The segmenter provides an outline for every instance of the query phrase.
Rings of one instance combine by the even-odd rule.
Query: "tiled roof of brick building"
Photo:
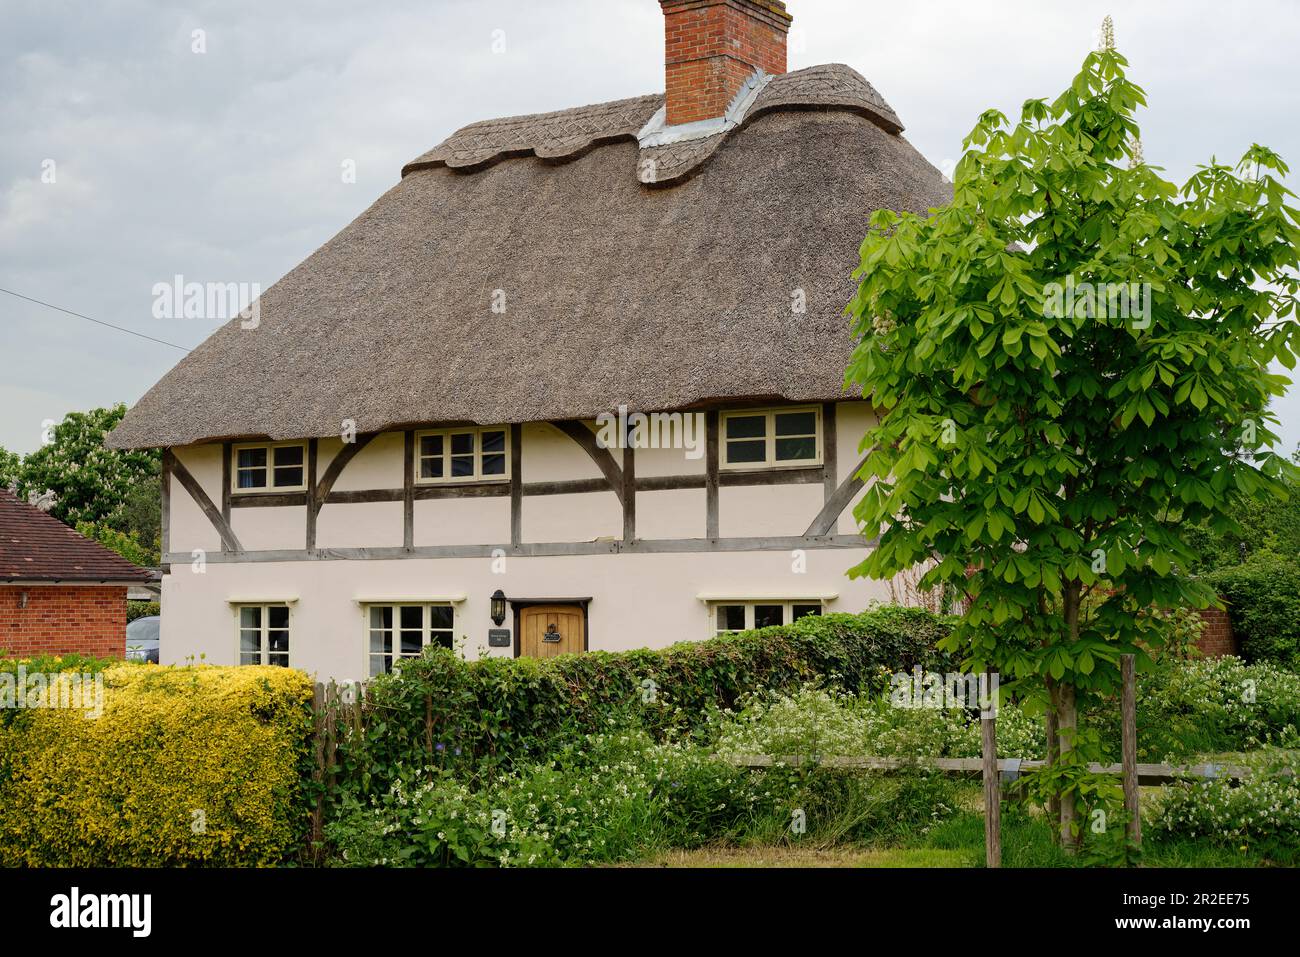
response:
[[[133,564],[112,551],[86,538],[56,519],[21,500],[8,490],[0,489],[0,582],[26,581],[45,582],[144,582],[154,578],[151,570]]]

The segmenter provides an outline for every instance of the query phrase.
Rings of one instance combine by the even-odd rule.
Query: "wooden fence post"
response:
[[[1122,691],[1122,766],[1124,799],[1127,819],[1126,824],[1127,841],[1134,847],[1141,847],[1140,793],[1137,766],[1136,719],[1136,679],[1134,654],[1121,655]]]
[[[432,707],[432,694],[425,694],[425,718],[424,722],[425,744],[429,773],[432,780],[432,768],[434,760],[433,722]]]
[[[310,855],[312,863],[318,863],[323,835],[323,822],[325,798],[325,752],[324,729],[324,686],[318,682],[313,686],[313,740],[315,764],[315,779],[318,786],[316,801],[311,813],[310,823],[311,845]]]
[[[996,736],[996,695],[990,691],[988,697],[981,701],[982,765],[985,810],[986,866],[990,868],[999,868],[1001,863],[1000,804],[1000,782],[998,764]],[[994,673],[984,672],[985,689],[993,688]]]
[[[327,684],[317,682],[313,688],[313,752],[315,767],[312,778],[318,786],[315,804],[310,813],[310,826],[312,846],[311,861],[319,865],[323,841],[323,820],[327,803],[335,793],[339,769],[339,748],[345,736],[358,743],[364,732],[364,686],[359,684],[350,685],[347,694],[342,693],[337,683],[332,680]]]

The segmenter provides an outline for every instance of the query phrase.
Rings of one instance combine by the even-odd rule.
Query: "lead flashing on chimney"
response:
[[[728,132],[741,124],[758,96],[771,80],[773,76],[757,68],[754,73],[747,79],[731,102],[723,116],[671,126],[666,125],[666,105],[659,108],[637,135],[639,146],[643,148],[697,140]]]

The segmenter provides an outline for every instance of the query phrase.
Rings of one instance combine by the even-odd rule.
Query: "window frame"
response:
[[[821,405],[796,405],[792,406],[748,409],[729,409],[721,412],[718,425],[719,469],[729,471],[746,471],[821,467],[824,463],[824,426]],[[776,460],[776,416],[785,414],[811,412],[814,416],[815,457],[811,459]],[[765,445],[765,459],[761,462],[730,462],[727,434],[727,424],[730,419],[765,416],[766,420],[763,438]],[[756,436],[748,441],[758,441]]]
[[[783,626],[794,622],[794,607],[799,606],[816,606],[818,610],[817,615],[826,615],[827,598],[797,598],[791,599],[769,598],[755,598],[753,599],[717,599],[707,601],[709,628],[709,637],[717,637],[755,629],[755,615],[757,606],[783,606]],[[718,608],[740,606],[745,609],[745,625],[739,629],[725,629],[717,627]]]
[[[308,442],[301,440],[281,441],[283,442],[240,443],[232,445],[230,463],[231,495],[247,495],[303,492],[307,490],[308,474]],[[239,487],[239,452],[248,449],[265,449],[267,453],[267,465],[258,468],[264,468],[267,473],[268,484],[263,487],[243,488]],[[277,448],[299,447],[302,451],[302,482],[296,486],[274,485],[275,471],[274,452]]]
[[[362,619],[363,680],[368,681],[375,677],[371,672],[372,659],[378,657],[391,659],[391,666],[380,674],[391,673],[400,660],[418,657],[431,644],[432,634],[448,634],[454,650],[456,628],[460,618],[456,601],[444,599],[414,600],[380,600],[360,602]],[[401,653],[400,648],[400,611],[402,607],[416,607],[422,609],[420,652],[413,655]],[[371,651],[372,632],[388,630],[393,633],[392,651],[388,653]],[[371,624],[371,610],[377,608],[393,608],[393,625],[388,629],[374,629]],[[444,607],[451,609],[452,621],[450,628],[431,628],[430,607]]]
[[[491,426],[473,426],[419,430],[415,432],[412,452],[414,459],[412,464],[415,485],[456,485],[508,483],[511,479],[512,456],[511,429],[506,425]],[[450,442],[452,435],[474,434],[474,449],[473,453],[474,473],[470,476],[459,476],[451,475],[450,461],[452,457]],[[443,477],[422,477],[421,472],[421,452],[422,438],[439,435],[445,441],[442,456],[445,467]],[[504,455],[504,469],[500,475],[483,473],[483,433],[500,432],[504,434],[503,453],[488,453]]]
[[[242,611],[247,608],[260,608],[259,645],[259,661],[254,665],[293,668],[294,664],[294,604],[288,601],[244,601],[230,603],[233,611],[235,638],[235,666],[249,666],[242,659],[246,653],[242,647],[242,636],[245,629],[242,623]],[[288,649],[283,652],[278,651],[272,652],[269,646],[269,634],[271,630],[288,632]],[[286,610],[286,626],[282,629],[271,629],[269,621],[269,611],[273,608],[282,608]],[[272,654],[286,657],[285,665],[274,664],[268,660]]]

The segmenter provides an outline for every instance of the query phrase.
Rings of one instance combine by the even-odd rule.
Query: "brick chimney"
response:
[[[666,46],[666,122],[669,126],[722,117],[746,80],[759,68],[770,75],[787,71],[787,36],[792,19],[781,0],[659,0],[665,16]]]

